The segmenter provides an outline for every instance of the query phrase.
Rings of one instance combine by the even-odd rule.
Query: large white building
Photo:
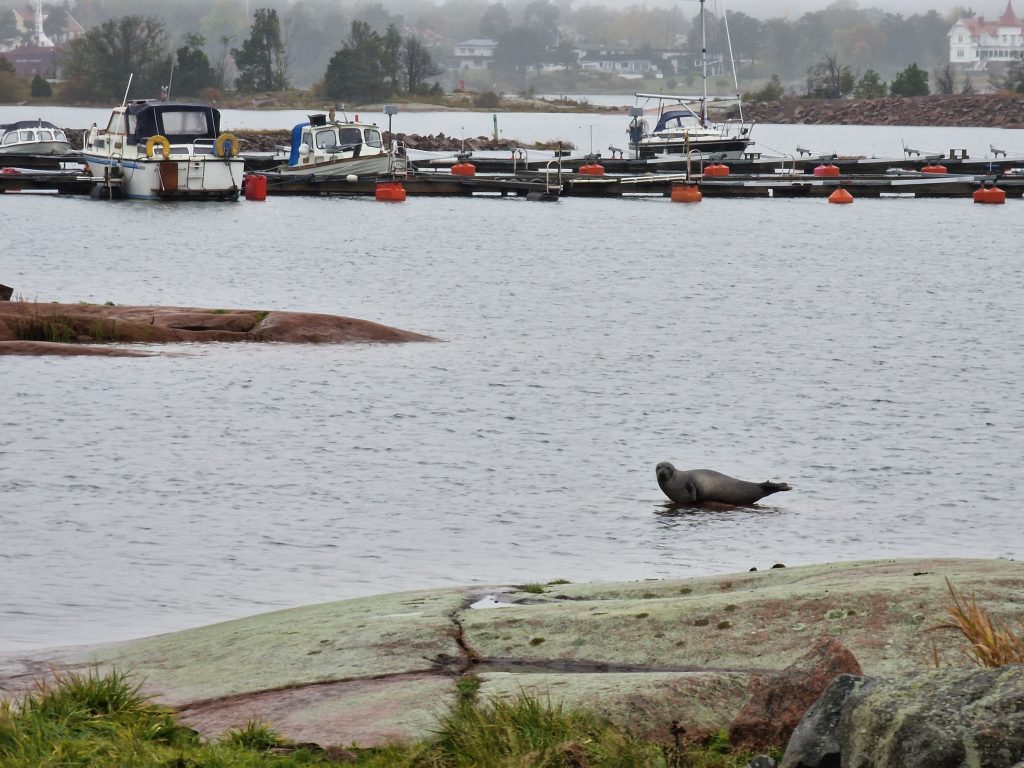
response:
[[[990,63],[1006,64],[1014,60],[1024,59],[1024,23],[1017,16],[1012,5],[1012,0],[1008,0],[1005,11],[998,20],[987,21],[982,17],[960,18],[954,25],[948,34],[950,45],[950,62],[971,69],[987,69]]]

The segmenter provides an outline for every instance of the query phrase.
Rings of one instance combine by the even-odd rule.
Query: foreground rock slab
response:
[[[432,337],[360,319],[326,314],[239,309],[202,309],[196,308],[23,302],[0,303],[0,355],[91,354],[114,356],[136,356],[152,353],[138,350],[111,351],[111,347],[85,347],[80,345],[148,343],[212,342],[357,343],[436,341]]]
[[[556,701],[592,707],[640,735],[669,742],[673,719],[695,740],[727,728],[752,746],[762,739],[782,747],[801,713],[786,712],[793,697],[808,706],[837,674],[860,671],[870,677],[932,668],[935,648],[943,665],[966,665],[956,632],[930,629],[946,619],[948,580],[995,616],[1012,623],[1021,616],[1024,565],[994,560],[919,559],[830,564],[684,579],[607,584],[550,584],[540,594],[508,585],[402,593],[292,609],[151,638],[87,649],[59,649],[0,658],[0,695],[15,696],[54,669],[116,668],[136,673],[156,700],[179,709],[185,722],[210,737],[254,719],[269,722],[290,738],[327,745],[373,745],[426,738],[437,716],[455,699],[458,679],[469,674],[480,680],[482,696],[514,695],[524,690]]]

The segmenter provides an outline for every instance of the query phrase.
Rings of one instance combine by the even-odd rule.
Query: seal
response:
[[[698,504],[709,502],[741,506],[753,504],[764,497],[777,492],[793,490],[789,484],[768,481],[761,483],[743,481],[710,469],[678,470],[669,462],[662,462],[656,465],[656,475],[660,488],[672,501],[682,504]]]

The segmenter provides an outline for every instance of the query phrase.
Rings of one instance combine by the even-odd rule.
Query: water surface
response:
[[[1024,489],[1024,373],[1020,201],[980,207],[967,200],[859,200],[850,206],[830,206],[823,200],[710,200],[688,207],[659,198],[538,203],[512,199],[410,199],[400,206],[361,199],[270,199],[266,203],[166,204],[6,194],[0,201],[5,227],[0,278],[28,299],[320,311],[360,317],[440,337],[444,343],[377,346],[177,345],[179,355],[150,358],[0,358],[0,585],[0,651],[135,637],[290,606],[395,590],[470,584],[661,578],[838,560],[925,556],[1021,557],[1020,495]],[[758,510],[672,514],[656,484],[653,467],[661,460],[795,486]]]

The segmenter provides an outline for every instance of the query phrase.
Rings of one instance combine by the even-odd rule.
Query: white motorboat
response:
[[[65,134],[58,126],[40,119],[39,120],[21,121],[0,125],[0,154],[43,155],[66,155],[72,151],[72,147]]]
[[[84,135],[82,153],[100,192],[111,196],[135,199],[237,200],[241,191],[244,173],[244,160],[238,156],[239,141],[233,134],[220,132],[220,111],[207,105],[151,100],[137,100],[125,103],[114,109],[106,128],[100,129],[94,124]]]
[[[301,176],[350,176],[369,177],[401,175],[406,172],[408,164],[404,146],[399,142],[392,142],[391,148],[385,147],[380,129],[374,124],[335,119],[337,114],[332,110],[327,114],[309,114],[309,121],[294,125],[287,156],[281,155],[282,164],[271,171],[288,177]]]
[[[702,34],[701,67],[703,90],[700,96],[685,96],[645,93],[636,93],[637,104],[630,111],[631,121],[627,129],[630,150],[635,158],[646,159],[670,156],[699,156],[706,159],[740,159],[753,142],[750,136],[753,126],[744,121],[735,66],[724,8],[721,9],[720,20],[725,32],[734,85],[736,89],[735,96],[724,98],[708,96],[707,87],[708,65],[706,35],[705,8],[706,0],[700,0],[699,22]],[[738,120],[712,121],[709,116],[709,105],[720,106],[735,105],[738,109]],[[651,101],[657,101],[657,120],[652,130],[644,116]]]

